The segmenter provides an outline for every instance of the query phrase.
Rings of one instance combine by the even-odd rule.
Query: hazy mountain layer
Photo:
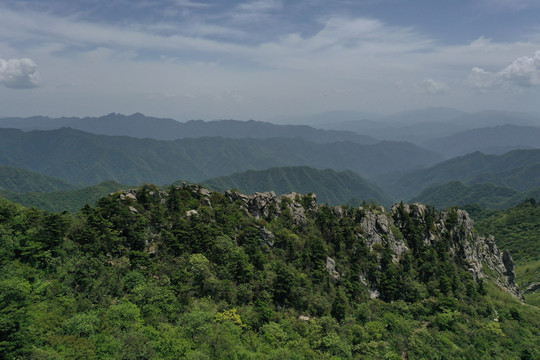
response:
[[[446,137],[433,139],[420,143],[421,146],[439,153],[448,158],[464,155],[476,151],[480,151],[486,154],[503,154],[509,151],[517,149],[540,148],[540,128],[527,126],[503,125],[501,126],[475,129],[457,133]]]
[[[201,183],[210,188],[221,191],[236,188],[242,192],[250,194],[255,192],[274,191],[277,195],[293,192],[305,193],[312,192],[317,194],[318,202],[333,205],[349,203],[351,199],[372,200],[387,206],[392,204],[391,198],[381,189],[349,170],[338,172],[330,169],[320,170],[308,167],[281,167],[257,171],[251,170],[222,177],[206,180]]]
[[[492,184],[477,184],[469,186],[459,181],[453,181],[448,183],[428,188],[412,199],[411,202],[419,202],[432,205],[437,208],[442,209],[454,206],[461,206],[469,204],[478,204],[483,207],[488,208],[505,208],[516,204],[520,201],[518,197],[521,193],[515,190]],[[516,198],[515,202],[511,201]]]
[[[521,191],[526,191],[539,186],[540,184],[540,163],[533,163],[535,164],[514,167],[510,167],[508,170],[498,171],[494,173],[484,173],[476,175],[469,180],[469,183],[473,184],[480,183],[489,182],[494,184],[511,188]]]
[[[540,116],[526,113],[498,111],[483,111],[475,113],[465,113],[456,109],[444,108],[428,108],[398,113],[375,119],[360,117],[356,120],[351,120],[350,116],[343,121],[337,116],[328,119],[327,124],[317,126],[326,129],[348,130],[380,139],[393,140],[402,140],[414,142],[420,144],[431,139],[450,136],[456,133],[479,128],[491,127],[509,124],[515,125],[540,127]]]
[[[350,169],[367,178],[396,170],[403,171],[431,165],[441,160],[438,155],[409,143],[399,142],[383,142],[372,145],[363,145],[350,142],[319,144],[299,139],[276,138],[272,139],[243,139],[205,138],[165,141],[96,135],[71,129],[25,132],[14,129],[0,129],[0,165],[18,166],[62,179],[75,184],[96,184],[110,179],[120,183],[137,184],[148,182],[163,184],[178,180],[197,181],[251,169],[260,170],[278,166],[311,166],[317,168]]]
[[[497,179],[496,184],[520,191],[530,190],[540,186],[540,175],[538,171],[540,164],[540,150],[515,150],[502,155],[487,155],[477,152],[445,161],[429,168],[413,171],[403,174],[397,174],[378,177],[371,181],[380,186],[396,199],[409,199],[430,187],[443,184],[453,180],[458,180],[467,183],[483,183],[493,179]]]
[[[51,118],[38,116],[27,118],[10,118],[0,119],[0,128],[15,128],[27,131],[32,130],[51,130],[66,127],[101,135],[117,135],[141,138],[151,138],[161,140],[172,140],[186,138],[215,137],[217,136],[231,138],[271,138],[275,137],[294,138],[299,138],[318,143],[327,143],[339,141],[349,141],[362,144],[373,144],[378,141],[371,137],[362,135],[349,131],[321,130],[305,125],[278,125],[266,122],[254,121],[221,120],[211,121],[193,120],[183,123],[170,119],[150,117],[137,113],[128,116],[114,113],[99,117],[87,117],[83,118],[73,117]]]

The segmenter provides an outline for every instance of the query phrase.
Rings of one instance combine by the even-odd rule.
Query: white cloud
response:
[[[444,93],[448,90],[448,86],[444,83],[430,78],[426,79],[422,82],[422,83],[425,93],[432,95],[440,94]]]
[[[482,90],[486,90],[506,85],[512,85],[519,88],[529,88],[540,84],[540,51],[536,51],[533,57],[524,56],[515,60],[509,65],[503,69],[497,72],[490,72],[478,67],[473,68],[469,77],[469,83],[475,87]]]
[[[10,59],[8,60],[0,59],[0,84],[8,88],[19,89],[34,88],[39,86],[39,74],[37,71],[37,66],[31,59],[25,58],[20,59]]]

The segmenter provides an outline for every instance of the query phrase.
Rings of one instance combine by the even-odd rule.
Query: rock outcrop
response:
[[[355,233],[358,238],[363,240],[367,247],[375,252],[386,247],[392,251],[393,262],[398,262],[408,251],[413,251],[414,241],[418,241],[424,246],[443,244],[450,259],[470,273],[476,280],[491,277],[500,286],[518,298],[523,299],[518,287],[515,283],[514,263],[510,254],[499,250],[492,236],[485,237],[478,235],[474,229],[474,222],[466,211],[457,209],[445,211],[437,211],[424,205],[416,204],[395,204],[388,213],[381,207],[371,206],[357,209]],[[279,216],[287,216],[295,226],[301,227],[307,224],[310,212],[315,212],[319,207],[314,194],[302,195],[295,193],[277,196],[274,192],[265,192],[248,195],[242,194],[237,191],[226,191],[223,196],[230,201],[239,205],[248,215],[258,219],[270,220]],[[179,188],[186,190],[204,206],[212,206],[211,201],[213,192],[200,186],[183,183]],[[135,190],[120,192],[119,199],[128,203],[133,213],[138,212],[133,206],[142,195]],[[341,275],[336,269],[339,260],[328,257],[326,261],[326,268],[333,281],[339,281]],[[275,236],[261,224],[260,231],[261,244],[273,248]],[[338,220],[351,215],[349,207],[332,207],[332,211]],[[144,194],[158,199],[161,203],[165,203],[169,195],[163,191],[151,191]],[[196,208],[187,211],[186,216],[190,218],[198,216]],[[361,277],[359,281],[368,285],[366,279]],[[373,289],[371,295],[377,297],[377,290]]]
[[[301,195],[297,193],[293,193],[277,196],[273,191],[261,193],[257,192],[250,196],[242,194],[236,191],[226,191],[224,195],[232,201],[240,201],[251,216],[253,216],[258,219],[265,218],[272,216],[277,216],[289,211],[293,221],[297,226],[302,226],[307,223],[306,216],[306,211],[315,209],[317,205],[316,200],[316,196],[312,195],[304,204],[300,203]]]
[[[493,236],[484,237],[477,234],[474,228],[474,222],[466,211],[460,209],[439,212],[427,209],[425,205],[416,203],[411,205],[405,204],[397,204],[393,206],[391,213],[395,223],[400,228],[411,225],[412,222],[426,225],[430,230],[423,234],[423,243],[433,245],[439,241],[446,241],[448,245],[448,255],[459,265],[471,273],[475,279],[485,279],[487,271],[485,267],[495,273],[495,281],[503,288],[518,298],[523,299],[518,287],[515,283],[514,263],[509,252],[502,252],[498,249]]]

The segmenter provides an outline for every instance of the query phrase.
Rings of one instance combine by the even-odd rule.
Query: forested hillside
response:
[[[410,199],[429,187],[445,184],[451,181],[460,181],[466,184],[492,183],[519,191],[528,191],[540,186],[540,150],[534,149],[532,150],[514,150],[502,155],[487,155],[477,152],[448,160],[427,168],[401,173],[397,172],[392,175],[378,176],[371,180],[380,186],[396,199]]]
[[[237,189],[244,193],[250,194],[256,192],[274,191],[279,195],[293,192],[306,193],[311,192],[316,193],[318,202],[333,205],[349,204],[355,199],[362,199],[363,201],[374,202],[388,206],[392,206],[392,199],[381,189],[351,171],[345,171],[337,172],[330,169],[320,170],[308,167],[283,167],[257,171],[254,170],[206,180],[201,183],[215,190],[224,191],[228,189]]]
[[[463,206],[472,204],[476,204],[484,208],[501,209],[513,206],[521,202],[525,199],[532,196],[533,192],[521,192],[509,188],[488,183],[482,184],[477,184],[469,186],[459,181],[452,181],[446,184],[432,187],[425,190],[417,196],[411,199],[411,202],[419,202],[432,205],[437,208],[442,209],[454,206]]]
[[[86,206],[78,215],[56,214],[21,208],[0,199],[0,228],[2,243],[0,250],[0,357],[4,359],[204,359],[459,359],[535,359],[540,357],[540,317],[538,308],[520,303],[514,281],[510,256],[501,253],[490,238],[478,237],[466,212],[454,209],[442,212],[420,205],[397,205],[388,213],[377,207],[356,208],[319,206],[310,195],[275,196],[268,193],[249,197],[236,192],[216,193],[190,184],[164,190],[148,185],[134,190],[118,192],[100,200],[96,207]]]
[[[74,190],[76,186],[57,178],[43,175],[35,172],[19,168],[7,166],[0,166],[0,190],[10,191],[15,193],[30,192],[46,192],[55,191]]]
[[[0,190],[0,196],[19,204],[29,207],[36,207],[40,209],[55,212],[59,212],[68,211],[74,213],[78,212],[85,204],[95,205],[98,200],[102,197],[126,187],[127,186],[111,181],[107,181],[93,186],[85,187],[75,190],[40,192],[29,192],[17,193],[4,191]]]
[[[399,142],[383,142],[372,145],[365,145],[349,142],[339,142],[320,144],[297,138],[250,139],[204,138],[163,141],[116,136],[95,135],[71,129],[25,132],[14,129],[0,129],[0,165],[21,167],[47,175],[57,177],[74,184],[95,184],[110,180],[126,184],[156,183],[169,184],[179,179],[195,182],[210,178],[248,170],[261,170],[279,166],[307,166],[340,170],[350,169],[365,177],[378,175],[393,171],[402,171],[434,164],[440,159],[438,155],[409,143]]]

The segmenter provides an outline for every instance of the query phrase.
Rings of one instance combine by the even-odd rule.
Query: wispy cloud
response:
[[[206,8],[210,7],[210,4],[199,2],[188,0],[173,0],[173,3],[178,6],[182,7],[195,8]]]
[[[270,11],[275,10],[280,10],[284,7],[280,0],[256,0],[253,1],[242,3],[238,5],[237,9],[242,11],[251,12],[257,13]]]
[[[389,18],[366,17],[364,12],[332,11],[338,5],[343,6],[347,1],[331,2],[318,1],[307,8],[301,6],[314,0],[302,0],[300,5],[274,0],[235,1],[230,3],[201,0],[134,0],[119,0],[113,4],[102,2],[85,2],[85,8],[59,6],[72,3],[67,0],[52,0],[43,3],[42,7],[0,5],[0,56],[6,59],[33,59],[46,80],[36,91],[26,92],[8,91],[4,80],[0,89],[2,96],[36,95],[35,102],[55,98],[55,92],[63,91],[62,96],[84,97],[86,108],[103,108],[102,102],[109,104],[107,111],[123,111],[114,107],[119,102],[132,103],[129,112],[145,110],[136,108],[144,103],[151,109],[176,109],[198,111],[200,107],[229,117],[244,112],[255,118],[259,112],[273,113],[276,109],[309,109],[313,111],[346,108],[375,111],[393,106],[397,109],[415,106],[452,105],[497,97],[497,88],[510,87],[537,90],[540,37],[522,35],[519,41],[493,40],[480,36],[475,41],[446,43],[422,27],[398,25]],[[150,101],[148,94],[181,94],[177,97],[166,96]],[[31,81],[26,76],[28,88],[40,84],[37,76]],[[63,84],[75,84],[77,91],[67,91]],[[491,95],[475,98],[478,89]],[[504,101],[517,104],[517,100],[508,95]],[[173,9],[168,17],[162,13],[166,7]],[[234,110],[233,103],[241,104],[241,110]],[[516,54],[529,55],[518,59]],[[27,69],[20,74],[32,74]]]
[[[434,80],[435,79],[427,78],[429,79],[424,79],[422,83],[425,93],[432,95],[437,95],[442,94],[448,91],[448,85],[443,82]]]

